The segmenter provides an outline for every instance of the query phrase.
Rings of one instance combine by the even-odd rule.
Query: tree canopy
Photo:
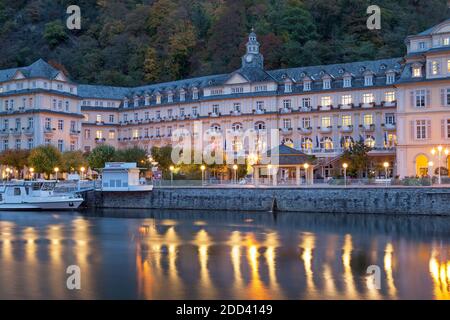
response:
[[[62,156],[60,151],[51,145],[43,145],[35,148],[31,150],[28,160],[29,166],[34,168],[36,173],[40,173],[51,174],[54,170],[55,167],[61,167],[62,163]]]
[[[79,82],[118,85],[136,85],[215,73],[230,72],[240,67],[240,57],[244,54],[246,38],[251,28],[255,28],[262,45],[261,49],[268,69],[335,63],[402,56],[405,52],[404,40],[407,35],[416,34],[446,19],[449,12],[446,0],[413,1],[409,0],[332,0],[153,0],[79,1],[81,12],[81,30],[68,30],[65,26],[66,8],[73,3],[68,0],[53,1],[27,0],[14,1],[0,0],[0,68],[24,66],[42,58],[66,68],[71,78]],[[366,27],[367,7],[374,3],[381,7],[381,30],[370,31]]]

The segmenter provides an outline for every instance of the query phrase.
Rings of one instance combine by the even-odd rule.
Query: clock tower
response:
[[[252,32],[249,34],[248,41],[246,45],[246,53],[242,58],[242,68],[249,67],[254,67],[258,68],[263,69],[264,61],[262,54],[260,54],[259,49],[260,45],[258,41],[257,40],[256,33],[255,33],[253,28],[252,27]]]

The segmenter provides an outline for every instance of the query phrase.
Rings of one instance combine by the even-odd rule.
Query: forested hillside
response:
[[[342,62],[400,56],[404,54],[404,36],[417,33],[447,18],[449,11],[445,0],[106,0],[0,0],[0,69],[26,65],[41,57],[65,68],[71,78],[79,82],[98,83],[128,86],[207,74],[229,72],[239,67],[247,35],[251,27],[255,28],[262,46],[266,68],[271,69],[277,68]],[[382,30],[369,32],[366,27],[366,7],[371,4],[378,4],[382,9]],[[77,3],[81,8],[82,19],[81,30],[69,30],[65,27],[66,7]]]

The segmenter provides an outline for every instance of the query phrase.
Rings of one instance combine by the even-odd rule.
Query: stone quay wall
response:
[[[210,187],[206,188],[194,187],[162,187],[149,192],[114,192],[92,191],[85,194],[85,203],[88,208],[156,209],[230,211],[264,211],[320,213],[352,213],[387,214],[442,215],[450,215],[450,188],[442,188],[428,187],[424,188],[414,187],[383,188],[379,187],[372,187],[322,188],[318,187],[300,188],[230,188]]]

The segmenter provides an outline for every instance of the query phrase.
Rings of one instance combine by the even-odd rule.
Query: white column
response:
[[[302,184],[301,183],[300,167],[299,166],[296,166],[296,184],[298,185]]]

